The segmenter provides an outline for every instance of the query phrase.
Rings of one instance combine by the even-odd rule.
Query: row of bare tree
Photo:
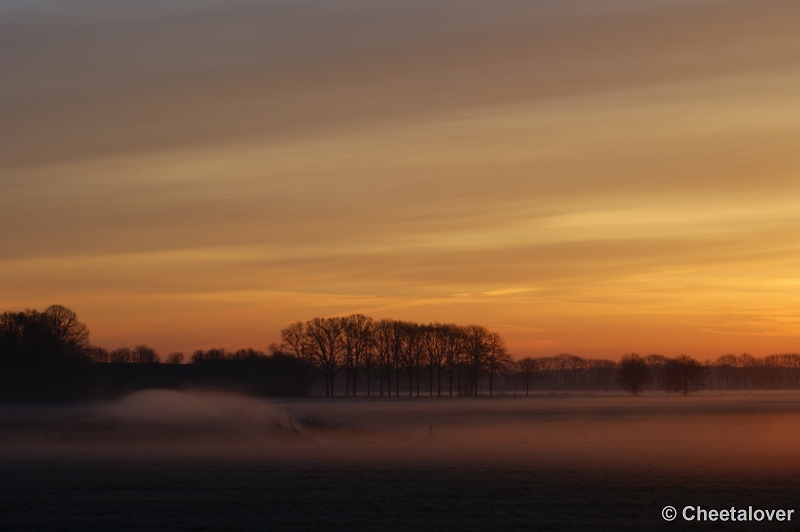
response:
[[[619,369],[622,387],[635,394],[644,389],[657,390],[680,391],[684,394],[688,391],[701,388],[717,390],[780,389],[800,389],[800,354],[780,354],[763,357],[756,357],[746,353],[739,355],[727,354],[713,361],[709,360],[701,363],[686,355],[682,355],[673,359],[654,354],[642,357],[634,353],[623,357],[619,364]],[[676,375],[681,376],[679,380],[680,384],[676,384]]]
[[[7,371],[42,373],[50,373],[65,364],[81,363],[91,359],[88,353],[91,346],[89,342],[89,331],[85,324],[79,321],[75,313],[69,309],[60,305],[52,305],[43,311],[29,309],[21,312],[5,312],[0,315],[0,369]]]
[[[271,345],[269,354],[253,349],[230,351],[220,348],[195,351],[189,359],[193,363],[290,357],[294,368],[299,366],[306,388],[331,396],[336,394],[355,395],[466,395],[546,391],[626,389],[635,395],[644,390],[665,390],[685,393],[701,388],[717,390],[770,389],[800,389],[800,354],[780,354],[760,358],[748,354],[723,356],[714,361],[699,362],[685,355],[674,358],[653,354],[642,357],[635,354],[625,355],[620,362],[583,358],[569,354],[512,360],[500,335],[479,325],[423,324],[389,319],[375,320],[359,313],[345,317],[317,318],[292,324],[281,331],[282,343]],[[41,312],[32,310],[0,313],[0,370],[4,372],[52,373],[65,364],[84,363],[158,363],[162,360],[154,349],[145,345],[109,350],[90,345],[88,328],[68,308],[54,305]],[[179,364],[185,362],[183,353],[173,352],[164,358],[166,363]]]
[[[772,355],[760,358],[747,354],[723,356],[703,363],[685,355],[673,358],[653,354],[643,357],[634,353],[623,356],[619,362],[601,359],[585,359],[571,354],[511,360],[499,335],[479,326],[461,326],[439,323],[424,325],[392,320],[375,321],[359,314],[348,317],[321,319],[295,323],[282,331],[283,344],[270,346],[270,353],[252,349],[229,351],[222,348],[195,351],[189,359],[191,363],[249,360],[264,360],[278,356],[290,357],[298,363],[308,387],[324,383],[324,395],[333,396],[339,388],[344,395],[457,395],[508,393],[546,391],[593,390],[607,391],[621,388],[635,395],[646,390],[663,390],[685,394],[697,390],[800,389],[800,354]],[[144,344],[132,348],[121,348],[110,351],[95,347],[90,348],[91,361],[117,363],[157,363],[162,362],[155,350]],[[163,361],[172,364],[184,363],[184,353],[172,352]]]
[[[325,396],[335,395],[337,383],[343,380],[344,395],[356,395],[362,382],[367,395],[401,395],[401,387],[407,387],[408,396],[421,394],[421,383],[427,382],[429,395],[477,395],[484,380],[488,383],[488,392],[492,396],[497,375],[507,371],[513,363],[501,336],[479,325],[462,326],[437,323],[424,325],[411,322],[386,319],[376,320],[358,313],[347,317],[317,318],[304,322],[296,322],[281,331],[282,344],[271,346],[272,351],[285,353],[297,359],[308,376],[319,373],[324,381]]]
[[[800,353],[770,355],[765,357],[757,357],[744,353],[738,356],[731,354],[725,355],[708,365],[708,387],[714,389],[777,389],[800,388]]]
[[[663,390],[685,394],[700,389],[800,389],[800,354],[775,355],[759,358],[749,355],[728,355],[702,363],[686,355],[671,358],[654,354],[643,357],[628,354],[620,361],[588,359],[569,354],[512,360],[500,335],[477,325],[462,326],[442,323],[422,324],[388,319],[378,320],[357,314],[345,317],[321,318],[295,323],[281,331],[282,344],[271,346],[271,351],[294,357],[310,380],[317,374],[324,382],[324,395],[331,396],[343,387],[343,395],[419,395],[423,393],[440,396],[490,394],[541,391],[594,390],[624,389],[637,393],[643,390]],[[639,379],[634,392],[626,383],[626,358],[635,357],[640,361]]]
[[[133,348],[123,347],[115,349],[110,351],[101,347],[93,346],[87,349],[92,362],[103,363],[160,363],[160,358],[155,349],[145,345],[138,345]]]

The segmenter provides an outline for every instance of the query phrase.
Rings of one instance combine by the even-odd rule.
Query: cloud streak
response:
[[[729,350],[797,350],[800,246],[794,233],[800,219],[798,77],[800,9],[792,2],[502,2],[335,2],[73,3],[5,4],[0,24],[0,112],[0,224],[0,305],[8,309],[59,302],[73,307],[88,321],[99,344],[147,341],[164,349],[189,348],[207,342],[264,346],[288,321],[360,310],[407,319],[494,323],[507,329],[516,354],[573,350],[584,356],[615,356],[628,349],[713,356]],[[784,324],[767,335],[749,334],[773,318]]]

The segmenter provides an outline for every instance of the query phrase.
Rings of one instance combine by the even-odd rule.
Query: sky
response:
[[[266,348],[288,323],[359,312],[378,318],[482,324],[503,334],[514,357],[570,353],[589,358],[616,358],[629,351],[713,358],[729,353],[769,354],[800,351],[800,17],[797,0],[497,0],[73,1],[7,0],[0,10],[0,312],[65,304],[89,326],[93,343],[109,348],[145,343],[165,352],[222,346]]]

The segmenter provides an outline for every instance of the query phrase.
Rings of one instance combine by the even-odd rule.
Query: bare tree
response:
[[[393,329],[392,336],[393,345],[391,347],[391,364],[394,370],[395,384],[395,397],[399,396],[400,390],[400,378],[404,362],[404,352],[405,330],[404,322],[392,320],[390,325]]]
[[[408,385],[409,396],[413,395],[414,382],[416,382],[416,393],[419,397],[421,367],[423,359],[424,349],[423,336],[424,328],[418,324],[411,322],[402,322],[402,360],[408,376]]]
[[[311,383],[311,376],[315,366],[315,362],[318,358],[315,346],[306,332],[306,328],[304,323],[298,321],[281,330],[281,336],[282,342],[281,346],[271,345],[270,350],[273,356],[279,352],[283,352],[294,358],[298,363],[300,370],[302,385],[307,388]]]
[[[659,390],[663,389],[662,375],[664,366],[667,360],[665,356],[658,354],[648,354],[645,359],[651,374],[651,389]]]
[[[305,323],[306,333],[315,346],[315,352],[324,375],[326,384],[326,397],[335,395],[335,383],[336,377],[340,370],[343,357],[342,340],[342,320],[338,318],[315,318]]]
[[[373,319],[361,314],[354,314],[341,319],[342,329],[342,342],[345,364],[346,378],[345,389],[345,395],[349,394],[349,385],[352,376],[352,395],[356,396],[358,373],[362,363],[364,354],[369,349],[372,342],[372,331]]]
[[[184,360],[184,354],[181,352],[172,352],[166,356],[165,362],[168,364],[182,364]]]
[[[160,361],[158,355],[154,349],[146,345],[141,344],[134,347],[133,352],[132,362],[137,363],[159,363]]]
[[[486,340],[487,349],[486,362],[489,384],[489,395],[493,396],[493,383],[496,374],[505,370],[511,364],[512,360],[506,349],[503,338],[497,332],[490,332]]]
[[[477,325],[464,326],[465,351],[468,379],[468,387],[466,391],[467,395],[477,395],[479,388],[480,378],[487,369],[487,363],[490,351],[491,351],[490,342],[491,333],[484,327]]]
[[[265,360],[269,358],[269,355],[260,350],[255,349],[251,348],[241,348],[230,354],[225,358],[228,360],[251,360]]]
[[[373,336],[374,344],[378,365],[380,396],[383,397],[384,393],[384,382],[387,382],[388,395],[391,396],[391,380],[394,367],[394,352],[396,343],[395,334],[396,331],[393,320],[384,319],[375,323],[373,329]]]
[[[704,366],[694,359],[686,355],[681,355],[673,359],[668,359],[664,367],[664,386],[667,392],[678,392],[685,396],[691,391],[695,391],[701,388],[705,385],[705,374],[706,370]]]
[[[529,392],[530,386],[538,371],[539,366],[536,359],[529,357],[525,357],[517,362],[517,368],[524,384],[526,397],[529,397]]]
[[[91,346],[88,351],[89,356],[92,362],[97,363],[105,363],[109,362],[109,351],[104,348],[96,346]]]
[[[794,353],[787,355],[787,365],[790,371],[791,377],[791,385],[794,389],[800,387],[800,354]]]
[[[618,366],[616,362],[609,360],[599,359],[601,360],[591,360],[589,366],[595,375],[597,388],[602,389],[608,392],[610,387],[614,380],[614,376]]]
[[[109,362],[116,363],[128,363],[132,362],[133,358],[133,351],[127,347],[123,347],[111,351],[109,354]]]
[[[429,325],[424,328],[422,341],[425,349],[426,360],[429,370],[429,395],[433,397],[434,383],[434,372],[436,372],[437,391],[437,395],[441,397],[442,371],[447,351],[448,333],[446,326],[439,323],[435,323]]]
[[[196,350],[191,357],[191,363],[215,362],[229,359],[229,355],[224,348],[211,348],[206,351],[200,350]]]
[[[650,381],[652,377],[648,366],[645,360],[639,355],[635,353],[631,353],[622,357],[618,367],[618,381],[622,388],[634,396],[638,395],[643,387]]]
[[[375,347],[374,338],[374,334],[370,333],[370,342],[363,352],[362,356],[363,358],[363,363],[364,373],[366,377],[366,391],[367,397],[371,397],[371,390],[370,386],[373,374],[373,369],[378,359],[378,355]]]
[[[762,386],[766,386],[767,390],[780,388],[781,378],[781,370],[782,364],[781,355],[770,355],[762,359],[761,365],[763,369],[764,375]]]
[[[713,365],[716,378],[717,389],[729,389],[735,386],[738,387],[738,384],[736,376],[736,368],[738,364],[738,359],[736,355],[732,354],[728,354],[718,358]]]
[[[738,365],[741,369],[744,388],[757,388],[760,378],[760,363],[755,357],[747,353],[742,353],[738,358]]]
[[[558,386],[558,378],[555,357],[547,357],[542,357],[537,360],[540,371],[540,379],[542,382],[542,387],[545,389],[550,389]]]
[[[574,365],[573,359],[574,355],[567,353],[561,353],[553,358],[553,364],[558,376],[559,380],[561,380],[563,389],[567,389],[569,377],[572,375],[572,369]]]
[[[458,385],[457,390],[460,390],[460,374],[462,363],[466,350],[465,332],[462,328],[456,325],[448,324],[443,327],[442,333],[445,337],[445,364],[448,370],[449,382],[449,388],[448,392],[449,396],[453,395],[454,376],[458,373]]]
[[[28,310],[21,312],[5,312],[0,315],[0,366],[16,371],[23,370],[43,375],[48,373],[55,378],[58,372],[56,368],[64,364],[92,362],[92,355],[88,327],[77,319],[77,315],[71,310],[59,305],[52,305],[43,312]]]
[[[53,348],[59,357],[69,362],[75,362],[82,361],[90,347],[89,340],[89,330],[87,326],[78,320],[75,312],[61,305],[50,305],[42,314],[45,326],[53,343]]]

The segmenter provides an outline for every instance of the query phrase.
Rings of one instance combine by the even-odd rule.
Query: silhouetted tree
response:
[[[89,331],[85,324],[79,321],[74,312],[60,305],[52,305],[43,311],[29,310],[22,312],[6,312],[0,315],[0,366],[8,369],[36,373],[51,372],[62,365],[69,364],[91,362],[91,346],[89,342]]]
[[[604,389],[607,393],[614,380],[618,364],[615,361],[599,359],[601,360],[593,360],[589,361],[589,369],[594,375],[595,383],[595,387],[599,389]]]
[[[130,348],[122,347],[117,349],[113,350],[109,353],[109,362],[114,363],[129,363],[133,361],[133,352]]]
[[[43,312],[44,321],[47,334],[51,343],[52,353],[67,362],[87,362],[86,354],[89,347],[90,349],[88,327],[77,319],[76,313],[62,305],[52,305]]]
[[[645,359],[651,374],[650,389],[657,390],[663,390],[663,384],[662,379],[663,369],[667,359],[665,356],[658,354],[648,354]]]
[[[718,389],[729,389],[736,386],[736,369],[738,360],[735,354],[728,354],[718,358],[713,364],[713,368],[715,377],[715,384]]]
[[[464,391],[467,395],[477,395],[478,393],[480,378],[486,369],[490,348],[490,332],[484,327],[477,325],[468,325],[464,329],[465,360],[468,378],[467,387]]]
[[[738,358],[738,366],[741,368],[743,385],[744,389],[758,387],[761,365],[755,357],[747,353],[742,353]]]
[[[299,321],[290,325],[281,331],[282,344],[279,346],[270,346],[270,351],[274,354],[281,352],[287,353],[298,361],[301,374],[301,378],[303,386],[308,387],[311,383],[312,372],[314,371],[317,358],[316,352],[314,344],[306,333],[305,324]]]
[[[184,354],[181,352],[172,352],[166,357],[165,362],[168,364],[182,364],[184,359]]]
[[[434,373],[436,371],[437,395],[441,397],[441,383],[443,366],[447,351],[448,333],[445,326],[439,323],[435,323],[425,327],[423,333],[422,340],[425,351],[427,365],[429,370],[429,395],[433,397],[434,381]]]
[[[413,385],[416,381],[416,391],[418,397],[419,395],[419,380],[424,352],[423,335],[423,328],[418,324],[411,322],[402,322],[401,328],[402,334],[402,361],[407,373],[409,397],[413,395]]]
[[[306,322],[305,327],[307,335],[315,347],[315,354],[325,377],[326,387],[326,397],[335,395],[335,379],[341,368],[343,351],[341,338],[342,332],[342,320],[338,318],[315,318]]]
[[[583,360],[576,356],[568,353],[562,353],[552,358],[553,366],[561,380],[563,389],[567,389],[569,380],[571,380],[574,386],[577,380],[578,375],[583,365]]]
[[[373,329],[373,339],[378,365],[380,396],[383,397],[384,393],[384,382],[387,382],[387,387],[388,395],[391,396],[391,381],[394,368],[394,356],[395,350],[399,348],[396,336],[396,329],[393,320],[383,319],[375,323]]]
[[[704,366],[694,359],[686,355],[681,355],[673,359],[668,359],[665,364],[663,372],[663,381],[666,392],[678,392],[685,396],[691,391],[695,391],[701,388],[705,385],[705,370]]]
[[[526,397],[529,397],[529,388],[538,370],[538,363],[533,357],[525,357],[517,362],[518,371],[522,381],[524,384]]]
[[[506,349],[503,338],[497,332],[490,332],[486,339],[487,352],[486,357],[486,364],[489,383],[489,392],[491,397],[493,394],[493,384],[496,374],[505,370],[510,364],[512,360]]]
[[[465,334],[464,329],[453,324],[445,326],[441,333],[445,336],[445,364],[447,368],[449,378],[448,395],[452,397],[453,393],[454,378],[458,373],[458,390],[460,390],[460,374],[466,347]]]
[[[373,319],[361,314],[354,314],[341,319],[341,340],[343,348],[346,375],[345,390],[345,395],[349,395],[349,385],[352,377],[352,395],[356,396],[358,374],[362,363],[365,352],[370,349],[372,341],[372,331]]]
[[[618,366],[618,381],[622,388],[632,395],[636,396],[641,390],[651,379],[651,375],[650,370],[645,360],[639,355],[634,353],[623,356]]]
[[[224,348],[212,348],[206,351],[200,350],[196,350],[191,357],[191,362],[193,363],[214,362],[229,359],[229,355]]]
[[[226,359],[229,360],[266,360],[270,358],[267,354],[262,351],[251,348],[243,348],[227,355]]]
[[[540,371],[540,381],[542,384],[543,389],[549,389],[557,386],[558,381],[557,378],[557,372],[556,368],[555,357],[544,356],[537,359],[537,363]]]
[[[154,349],[148,346],[144,345],[136,345],[133,350],[133,356],[131,361],[135,363],[159,363],[160,361],[159,357]]]
[[[96,346],[91,346],[88,350],[88,355],[91,361],[95,363],[106,363],[110,361],[109,356],[109,351],[104,348]]]
[[[790,387],[796,388],[800,387],[800,354],[796,353],[786,354],[786,363],[791,375],[791,382]]]
[[[366,377],[366,391],[367,397],[371,397],[371,381],[375,364],[378,359],[378,357],[375,345],[374,330],[370,335],[370,343],[362,354],[364,373]]]
[[[69,396],[75,391],[75,383],[72,378],[75,373],[74,366],[91,363],[97,351],[90,345],[88,327],[78,320],[74,312],[60,305],[53,305],[41,312],[31,309],[20,312],[5,312],[0,315],[0,396],[6,399],[16,400],[21,398],[42,399],[53,399]]]
[[[402,369],[405,363],[404,354],[405,330],[405,326],[404,322],[395,320],[389,320],[393,330],[392,337],[393,344],[391,347],[391,365],[394,371],[395,383],[395,397],[399,396],[400,390],[400,380]]]

